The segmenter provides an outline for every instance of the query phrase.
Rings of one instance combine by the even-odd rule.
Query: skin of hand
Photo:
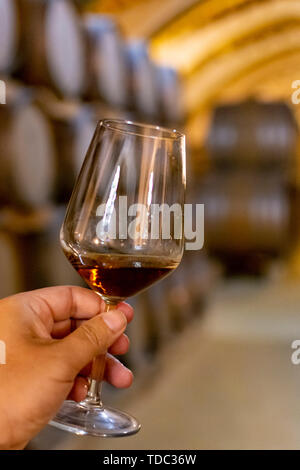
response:
[[[6,364],[0,364],[0,449],[23,449],[30,440],[53,418],[63,402],[67,397],[76,401],[84,399],[87,392],[87,377],[93,357],[108,350],[105,373],[105,380],[117,387],[123,388],[131,386],[133,378],[131,371],[124,366],[113,356],[126,353],[129,347],[129,339],[124,333],[127,323],[133,319],[133,309],[128,304],[120,303],[115,310],[103,313],[105,309],[105,304],[98,295],[87,289],[79,287],[64,286],[47,288],[19,294],[0,300],[0,340],[6,343]],[[73,330],[74,321],[77,326]]]

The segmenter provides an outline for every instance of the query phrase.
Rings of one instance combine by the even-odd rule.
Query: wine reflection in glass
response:
[[[179,132],[160,127],[119,120],[104,120],[99,122],[69,203],[61,233],[61,244],[65,255],[80,275],[93,290],[100,295],[107,305],[107,310],[115,308],[118,303],[144,290],[173,271],[180,263],[183,253],[184,242],[183,233],[183,209],[185,190],[185,136]],[[51,424],[64,430],[81,435],[85,434],[106,437],[123,436],[136,433],[140,428],[138,421],[126,413],[103,405],[101,399],[101,387],[105,366],[105,354],[94,358],[89,379],[89,389],[86,399],[78,403],[66,400]],[[181,209],[173,213],[172,206]]]

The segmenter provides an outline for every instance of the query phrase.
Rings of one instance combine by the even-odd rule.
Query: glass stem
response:
[[[86,399],[81,403],[88,405],[96,405],[102,407],[101,394],[102,383],[105,371],[106,358],[106,354],[102,354],[97,356],[93,359],[91,372],[89,378],[88,377],[89,383],[89,387]],[[106,307],[105,312],[116,308],[115,304],[106,303]]]

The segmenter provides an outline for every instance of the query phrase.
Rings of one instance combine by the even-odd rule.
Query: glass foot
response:
[[[119,410],[83,402],[78,403],[69,400],[64,403],[56,416],[49,424],[63,430],[79,435],[88,435],[102,437],[119,437],[131,435],[136,433],[140,430],[141,426],[135,418]]]

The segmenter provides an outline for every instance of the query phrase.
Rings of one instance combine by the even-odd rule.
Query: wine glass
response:
[[[91,288],[104,299],[108,310],[115,307],[118,303],[140,292],[172,272],[180,263],[184,248],[183,225],[183,211],[185,188],[185,136],[177,131],[155,126],[119,120],[102,120],[98,124],[68,206],[60,237],[63,251],[73,266]],[[90,376],[87,397],[79,403],[69,400],[65,402],[51,424],[61,429],[81,435],[85,434],[104,437],[123,436],[137,433],[141,426],[136,419],[121,411],[104,406],[101,400],[101,386],[105,365],[105,354],[94,359]]]

